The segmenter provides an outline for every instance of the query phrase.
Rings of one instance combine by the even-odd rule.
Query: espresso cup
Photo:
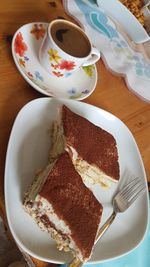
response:
[[[41,46],[39,52],[39,57],[40,63],[44,68],[50,75],[54,75],[56,77],[66,77],[70,76],[73,72],[77,71],[82,66],[86,66],[91,65],[97,62],[100,57],[100,53],[97,49],[93,47],[89,39],[83,30],[75,24],[71,22],[62,19],[58,19],[52,21],[49,25]]]

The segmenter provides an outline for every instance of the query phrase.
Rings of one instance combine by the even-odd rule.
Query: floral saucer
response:
[[[27,82],[35,89],[40,92],[48,96],[60,98],[69,98],[77,100],[81,100],[89,96],[94,90],[96,86],[97,80],[97,71],[95,65],[91,65],[86,67],[82,67],[77,71],[70,76],[62,77],[54,77],[49,75],[47,71],[42,67],[39,61],[38,54],[39,49],[49,23],[37,22],[34,23],[30,23],[23,26],[19,29],[17,31],[14,35],[12,43],[12,52],[15,63],[18,69]]]

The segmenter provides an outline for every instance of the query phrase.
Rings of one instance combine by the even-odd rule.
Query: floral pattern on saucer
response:
[[[94,70],[94,66],[92,65],[88,65],[90,66],[86,66],[82,67],[82,68],[89,77],[92,77],[93,75]]]
[[[43,39],[44,36],[46,31],[43,25],[44,24],[39,24],[35,23],[32,28],[30,32],[30,33],[34,35],[37,40],[39,40],[41,37]]]
[[[81,0],[77,0],[73,1],[63,0],[64,7],[69,14],[82,25],[86,33],[89,37],[94,45],[100,50],[104,58],[104,62],[109,69],[124,77],[128,87],[133,92],[144,100],[150,102],[150,63],[145,59],[144,55],[140,52],[134,51],[134,49],[130,47],[130,45],[122,33],[117,30],[116,26],[112,20],[108,17],[104,10],[96,5],[96,1],[92,0],[86,0],[88,1]]]
[[[59,55],[57,50],[52,48],[47,52],[49,55],[49,59],[51,63],[50,65],[52,69],[55,69],[51,72],[56,76],[59,77],[63,77],[65,75],[67,77],[70,71],[72,71],[76,65],[75,64],[73,61],[69,61],[63,60],[61,56]],[[62,70],[67,71],[67,74],[66,75],[61,71],[64,71]]]
[[[67,69],[68,71],[65,77],[56,78],[49,75],[40,64],[38,54],[39,49],[45,33],[49,24],[43,23],[39,23],[30,23],[23,26],[16,32],[13,38],[12,45],[12,52],[14,60],[20,72],[25,79],[33,88],[42,93],[48,96],[63,98],[72,98],[77,100],[81,100],[89,96],[94,90],[96,85],[97,79],[97,73],[96,66],[92,65],[87,67],[82,67],[77,71],[70,75],[69,71],[74,67],[74,63],[66,61],[61,61],[57,51],[49,51],[50,62],[54,67],[56,71],[56,76],[62,75],[59,73],[59,69]]]
[[[24,54],[27,49],[27,45],[24,43],[22,34],[19,32],[16,36],[14,44],[15,50],[16,53],[19,54],[20,57],[24,56]]]

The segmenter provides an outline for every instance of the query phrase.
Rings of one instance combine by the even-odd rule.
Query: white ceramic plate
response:
[[[47,164],[50,145],[50,127],[52,122],[56,117],[58,107],[63,103],[79,114],[111,133],[116,138],[119,154],[119,158],[121,174],[121,178],[120,182],[122,183],[124,179],[123,176],[127,170],[136,176],[140,177],[142,181],[146,184],[146,177],[141,157],[133,136],[125,125],[117,118],[113,115],[103,110],[88,104],[72,100],[60,100],[45,98],[40,98],[29,103],[21,110],[17,117],[13,127],[9,142],[6,160],[5,179],[5,197],[8,222],[12,233],[19,246],[28,253],[37,258],[49,262],[60,263],[69,262],[73,256],[68,253],[60,252],[56,249],[55,242],[50,239],[46,233],[42,232],[29,215],[23,210],[22,205],[23,196],[34,177],[35,171],[43,167]],[[143,238],[147,227],[148,217],[148,190],[123,214],[120,214],[95,248],[92,258],[90,262],[96,263],[124,255],[135,248],[139,244]],[[110,189],[106,189],[102,188],[98,185],[93,187],[94,193],[103,205],[104,209],[102,220],[102,224],[112,212],[111,200],[113,195],[117,189],[118,185],[114,183]]]

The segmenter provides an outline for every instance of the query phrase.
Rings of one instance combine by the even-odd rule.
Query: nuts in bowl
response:
[[[126,6],[129,10],[138,20],[144,27],[145,25],[145,21],[146,19],[142,10],[143,4],[144,6],[144,1],[142,0],[120,0],[121,3]]]

